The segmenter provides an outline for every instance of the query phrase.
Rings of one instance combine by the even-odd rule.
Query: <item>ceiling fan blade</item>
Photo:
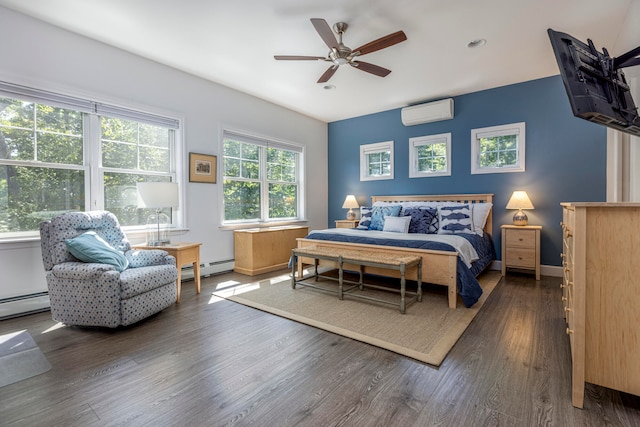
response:
[[[311,18],[311,21],[315,28],[318,33],[327,46],[331,49],[338,49],[338,43],[334,34],[332,30],[326,21],[326,20],[318,18]]]
[[[353,52],[359,52],[359,55],[363,55],[383,49],[394,45],[408,39],[403,31],[398,31],[363,45],[356,49],[353,49]]]
[[[329,67],[316,83],[324,83],[328,81],[334,74],[338,68],[338,66],[336,65],[332,65],[334,66]]]
[[[384,77],[391,73],[391,70],[369,63],[361,61],[353,61],[348,63],[353,67],[366,72],[373,74],[377,76]]]
[[[304,56],[284,55],[274,55],[275,60],[323,60],[327,59],[325,57],[311,56]]]

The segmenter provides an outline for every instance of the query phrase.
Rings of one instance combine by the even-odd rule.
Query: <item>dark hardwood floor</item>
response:
[[[562,315],[559,278],[545,277],[538,283],[528,275],[511,274],[501,281],[484,307],[438,369],[397,354],[210,296],[214,288],[235,282],[249,282],[289,273],[283,271],[253,278],[230,273],[202,279],[202,294],[195,294],[193,282],[184,282],[181,302],[134,326],[113,330],[57,326],[48,312],[0,321],[0,334],[27,329],[53,366],[49,372],[0,388],[0,425],[48,426],[165,425],[231,426],[236,425],[277,426],[599,426],[640,426],[640,398],[588,384],[584,410],[571,407],[571,373],[569,344]]]

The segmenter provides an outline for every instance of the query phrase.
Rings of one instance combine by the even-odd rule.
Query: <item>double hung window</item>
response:
[[[40,222],[67,211],[108,210],[116,215],[123,226],[141,226],[146,224],[148,210],[137,208],[136,181],[176,181],[176,132],[180,123],[176,120],[85,100],[0,82],[0,238],[36,235]],[[166,209],[174,224],[179,222],[175,212]]]
[[[284,221],[302,219],[302,203],[301,168],[303,152],[302,147],[224,130],[223,135],[223,224]]]

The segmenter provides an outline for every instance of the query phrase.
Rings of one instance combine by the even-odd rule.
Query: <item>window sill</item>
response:
[[[284,221],[272,222],[257,222],[245,223],[233,224],[221,225],[218,230],[227,231],[239,230],[243,229],[260,228],[279,227],[283,226],[300,225],[306,224],[308,221],[306,218],[301,220]]]

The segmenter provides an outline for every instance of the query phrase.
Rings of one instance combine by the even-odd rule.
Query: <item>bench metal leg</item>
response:
[[[339,274],[338,293],[339,300],[343,300],[344,296],[343,295],[343,260],[341,256],[339,256],[338,259]]]
[[[296,270],[297,262],[293,261],[297,259],[295,254],[292,250],[292,260],[291,265],[292,263],[292,268],[291,283],[292,289],[295,289],[296,287]]]
[[[422,278],[421,280],[422,274],[422,259],[419,260],[417,267],[417,288],[418,286],[417,293],[417,301],[420,302],[422,301]]]
[[[400,312],[405,315],[406,307],[405,293],[406,287],[406,283],[405,272],[406,268],[404,263],[400,263],[401,282],[401,286],[400,293],[401,297],[400,306]]]

